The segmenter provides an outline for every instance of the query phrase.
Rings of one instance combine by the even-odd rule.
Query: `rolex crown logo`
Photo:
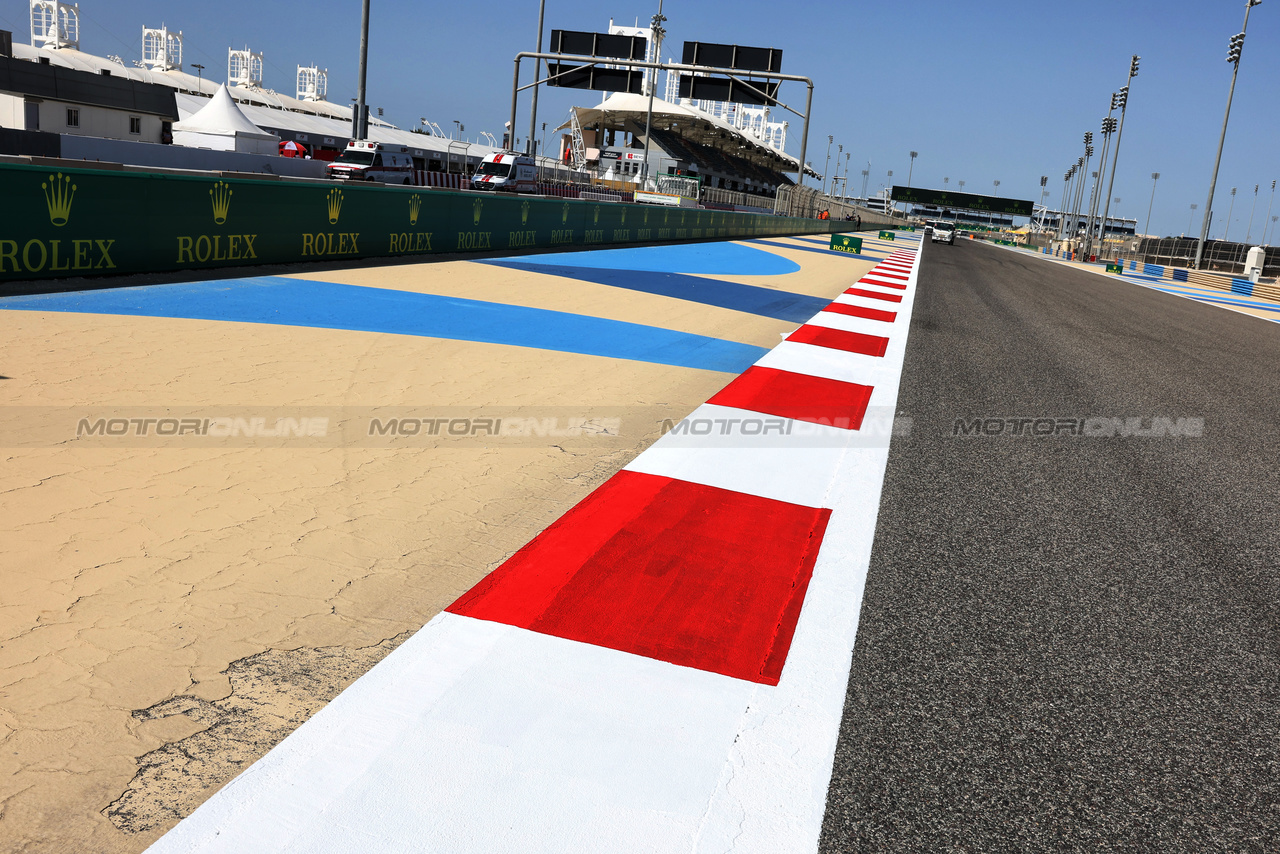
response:
[[[228,216],[229,208],[233,191],[226,182],[218,181],[209,192],[212,203],[214,222],[219,225],[224,224]]]
[[[479,199],[475,199],[473,206],[473,223],[477,226],[479,223],[481,218],[483,205],[483,200]]]
[[[530,205],[529,201],[526,200],[522,202],[521,209],[521,214],[522,224],[527,224]]]
[[[625,225],[626,217],[626,209],[625,207],[621,209],[621,224]]]
[[[49,181],[41,185],[44,191],[51,223],[55,226],[60,227],[66,224],[69,218],[74,195],[77,187],[71,183],[71,178],[60,173],[49,176]]]
[[[643,223],[647,225],[648,217],[650,212],[646,209],[643,213]]]
[[[600,213],[600,206],[596,205],[594,208],[593,224],[598,224]]]
[[[562,210],[562,223],[567,223],[567,219],[570,211],[570,206],[568,202],[564,202]]]
[[[329,224],[336,224],[339,218],[343,199],[343,194],[342,190],[336,188],[329,191],[327,197],[328,219]]]
[[[410,199],[409,208],[409,220],[411,225],[416,225],[422,202],[420,194],[413,194]]]

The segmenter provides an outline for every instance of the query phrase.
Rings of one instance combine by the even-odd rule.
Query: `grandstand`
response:
[[[798,159],[775,148],[766,141],[690,105],[673,103],[654,97],[650,141],[646,144],[644,133],[650,98],[636,94],[613,93],[595,107],[575,107],[573,117],[558,129],[569,129],[575,122],[583,129],[584,137],[596,143],[622,135],[625,143],[621,146],[588,145],[586,152],[588,164],[596,163],[598,167],[621,154],[632,154],[649,149],[651,171],[677,173],[699,178],[705,187],[738,191],[762,196],[775,194],[778,189],[795,183],[786,173],[797,173]],[[806,175],[821,177],[807,168]]]

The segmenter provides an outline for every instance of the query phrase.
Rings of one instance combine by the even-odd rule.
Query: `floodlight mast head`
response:
[[[1230,63],[1238,64],[1241,57],[1242,48],[1245,38],[1245,33],[1242,32],[1230,38],[1229,51],[1226,61]]]
[[[1131,58],[1131,64],[1129,76],[1131,78],[1138,76],[1140,56],[1134,54]]]

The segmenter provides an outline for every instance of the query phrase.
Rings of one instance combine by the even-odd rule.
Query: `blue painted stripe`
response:
[[[508,266],[536,266],[551,265],[561,267],[717,275],[780,275],[799,272],[800,265],[779,255],[731,242],[711,242],[707,243],[622,248],[568,252],[555,252],[505,259]]]
[[[262,277],[3,298],[0,309],[50,311],[239,322],[397,334],[501,344],[734,373],[742,372],[767,352],[764,348],[661,328],[568,313],[426,294],[279,277]]]
[[[1152,289],[1202,302],[1215,303],[1251,308],[1280,314],[1280,306],[1271,303],[1233,298],[1227,296],[1219,297],[1200,291],[1195,291],[1177,287],[1142,285]]]
[[[1253,284],[1251,280],[1242,278],[1233,277],[1231,289],[1232,293],[1248,296],[1253,296]]]
[[[479,262],[497,266],[507,267],[637,291],[799,323],[803,323],[829,304],[831,300],[785,291],[681,274],[606,269],[595,270],[531,264],[524,260],[514,264],[508,259]]]

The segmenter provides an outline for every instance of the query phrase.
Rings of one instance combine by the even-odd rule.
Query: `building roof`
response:
[[[45,64],[0,56],[0,91],[88,106],[96,106],[149,114],[176,121],[179,116],[173,91],[168,88],[113,74],[108,75],[51,63]]]

